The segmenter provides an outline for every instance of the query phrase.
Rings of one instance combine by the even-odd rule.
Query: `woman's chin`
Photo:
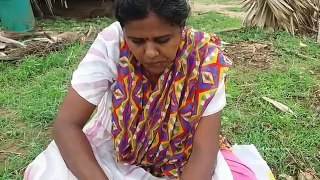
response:
[[[161,75],[164,71],[164,69],[155,69],[153,70],[149,70],[148,72],[152,75]]]
[[[152,75],[160,75],[164,72],[165,68],[162,66],[148,66],[150,67],[146,67],[147,72]]]

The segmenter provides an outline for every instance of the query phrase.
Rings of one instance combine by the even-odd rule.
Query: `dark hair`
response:
[[[121,26],[123,26],[128,22],[134,20],[140,20],[146,18],[150,12],[154,13],[165,20],[173,25],[181,26],[181,27],[185,26],[186,21],[189,15],[190,7],[187,0],[115,0],[115,15],[116,19],[120,22]]]

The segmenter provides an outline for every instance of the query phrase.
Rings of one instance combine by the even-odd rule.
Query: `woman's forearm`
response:
[[[211,180],[215,169],[217,159],[217,155],[219,150],[219,137],[221,122],[221,111],[212,115],[203,117],[201,118],[194,137],[193,141],[193,145],[192,152],[189,159],[187,163],[183,169],[181,179],[183,180],[196,179]]]
[[[95,179],[96,180],[107,180],[107,177],[99,165],[95,157],[89,142],[81,128],[76,125],[66,124],[55,124],[54,130],[53,135],[54,133],[54,139],[59,149],[61,154],[67,165],[69,169],[78,179],[83,180]]]
[[[202,151],[204,152],[198,151],[200,152],[193,151],[186,165],[184,166],[182,174],[180,179],[183,180],[191,180],[196,179],[207,180],[211,180],[214,173],[215,168],[216,164],[216,158],[212,158],[212,154],[208,154],[213,152],[208,152]],[[206,155],[207,152],[208,155]]]

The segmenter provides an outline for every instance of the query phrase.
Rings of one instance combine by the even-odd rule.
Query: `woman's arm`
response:
[[[106,180],[108,179],[101,168],[97,162],[94,155],[90,144],[82,130],[84,126],[89,119],[96,107],[96,106],[91,104],[80,96],[73,88],[69,88],[68,92],[61,106],[57,116],[54,122],[53,135],[56,143],[60,151],[62,156],[71,172],[80,180],[87,180],[91,179],[100,180]]]
[[[192,180],[196,179],[207,180],[211,180],[216,166],[217,155],[219,148],[219,140],[221,121],[221,112],[220,112],[204,117],[202,117],[197,128],[193,141],[193,147],[191,155],[186,165],[184,166],[181,178],[183,180]]]

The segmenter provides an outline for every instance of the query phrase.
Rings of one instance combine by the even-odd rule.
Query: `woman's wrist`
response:
[[[109,180],[107,176],[103,171],[104,170],[99,171],[101,170],[94,171],[94,170],[89,173],[84,175],[83,174],[83,178],[79,178],[79,179],[88,180]]]

